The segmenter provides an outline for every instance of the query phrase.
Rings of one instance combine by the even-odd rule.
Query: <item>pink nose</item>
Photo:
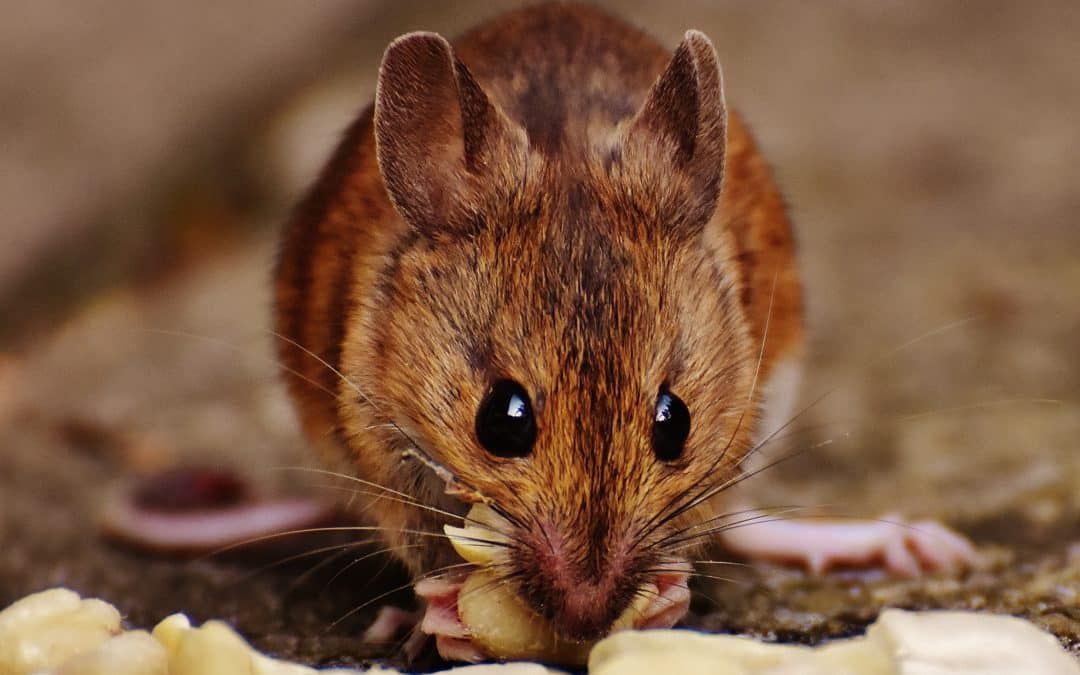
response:
[[[546,525],[537,532],[526,532],[521,536],[523,547],[531,553],[524,557],[522,589],[525,597],[534,610],[546,617],[563,638],[582,641],[594,640],[606,635],[615,621],[630,604],[640,580],[631,573],[630,557],[621,542],[610,543],[610,531],[599,532],[585,541],[565,537],[555,526]]]
[[[614,622],[628,605],[630,599],[617,591],[614,584],[602,582],[600,584],[580,583],[562,592],[554,593],[555,597],[547,603],[547,613],[558,633],[569,640],[594,640],[606,635]]]

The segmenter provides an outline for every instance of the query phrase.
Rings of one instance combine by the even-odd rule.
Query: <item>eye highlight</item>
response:
[[[505,458],[524,457],[530,453],[536,437],[536,426],[534,416],[528,395],[520,384],[511,380],[500,380],[493,385],[479,408],[476,419],[476,435],[479,442],[487,451],[496,456]]]
[[[690,431],[691,422],[689,409],[684,402],[664,387],[658,395],[652,431],[652,444],[654,452],[661,461],[669,462],[678,459],[681,455]]]

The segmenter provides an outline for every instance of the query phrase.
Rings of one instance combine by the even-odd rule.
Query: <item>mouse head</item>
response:
[[[427,456],[503,514],[510,543],[502,569],[525,600],[568,637],[589,638],[602,634],[660,569],[686,556],[696,540],[691,525],[706,516],[706,492],[732,477],[747,445],[755,411],[751,394],[757,354],[741,311],[727,243],[705,229],[717,208],[724,162],[726,120],[719,67],[713,47],[704,35],[690,31],[633,115],[602,134],[571,135],[556,151],[531,147],[528,131],[496,105],[443,38],[433,34],[411,34],[392,43],[382,65],[374,110],[378,164],[390,198],[411,232],[392,255],[373,294],[364,300],[363,325],[344,367],[372,393],[377,409],[407,433]],[[439,481],[416,477],[417,490],[441,491]],[[415,464],[402,465],[401,471],[427,477]]]

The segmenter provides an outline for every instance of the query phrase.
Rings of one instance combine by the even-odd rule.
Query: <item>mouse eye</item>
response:
[[[479,408],[476,420],[476,435],[481,445],[489,452],[499,457],[523,457],[529,454],[536,437],[536,425],[527,393],[519,384],[511,380],[501,380],[494,384]]]
[[[652,441],[653,449],[658,459],[662,461],[672,461],[678,459],[682,452],[690,431],[690,413],[684,402],[665,388],[658,395],[652,432]]]

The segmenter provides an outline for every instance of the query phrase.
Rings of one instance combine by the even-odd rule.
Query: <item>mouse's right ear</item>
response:
[[[514,184],[523,170],[528,145],[524,130],[510,121],[490,100],[445,39],[435,33],[417,32],[398,37],[388,48],[381,64],[375,100],[374,118],[377,160],[390,197],[401,216],[415,228],[436,239],[466,234],[482,226],[477,208],[481,194]]]

